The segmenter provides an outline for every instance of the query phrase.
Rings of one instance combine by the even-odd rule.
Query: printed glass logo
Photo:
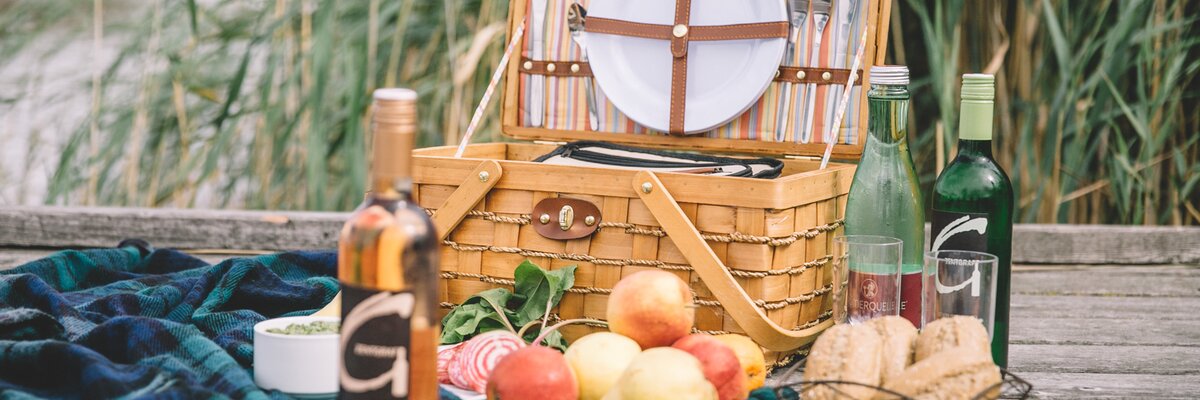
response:
[[[947,286],[942,283],[940,275],[935,282],[937,291],[941,294],[947,294],[957,292],[962,290],[969,285],[971,287],[970,294],[973,297],[979,297],[981,289],[981,275],[978,262],[973,260],[962,260],[954,259],[952,260],[943,260],[944,263],[952,265],[970,265],[973,269],[970,277],[959,284]]]
[[[875,280],[871,279],[863,281],[863,285],[861,290],[863,298],[870,300],[875,300],[878,294],[878,286]]]
[[[399,293],[380,292],[358,303],[343,319],[341,333],[341,348],[343,352],[349,345],[353,354],[358,357],[382,359],[394,359],[392,367],[378,376],[362,379],[351,375],[344,365],[340,370],[340,384],[345,391],[356,393],[363,393],[382,388],[390,382],[392,397],[406,397],[408,393],[408,383],[409,370],[407,349],[402,346],[385,346],[360,343],[350,343],[351,339],[361,326],[372,320],[379,318],[399,318],[407,320],[412,314],[414,307],[414,296],[409,292]]]

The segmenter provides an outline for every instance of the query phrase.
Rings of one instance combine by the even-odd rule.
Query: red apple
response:
[[[555,350],[539,346],[529,346],[516,351],[506,356],[496,365],[489,378],[487,388],[487,399],[492,400],[576,400],[579,394],[578,385],[574,374],[563,355]]]

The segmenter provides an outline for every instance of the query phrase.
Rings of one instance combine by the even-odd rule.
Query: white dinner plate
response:
[[[786,48],[786,38],[714,41],[690,41],[688,51],[688,65],[684,127],[686,133],[706,132],[720,126],[735,118],[756,102],[774,78]],[[641,125],[664,132],[669,129],[672,58],[668,41],[607,34],[588,33],[588,57],[596,81],[610,101],[623,113]],[[786,7],[782,0],[693,0],[689,26],[720,25],[786,21]],[[587,16],[673,26],[675,0],[604,0],[591,2]]]

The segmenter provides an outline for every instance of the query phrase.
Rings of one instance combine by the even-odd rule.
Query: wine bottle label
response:
[[[855,292],[849,294],[849,300],[847,304],[850,315],[893,314],[897,309],[897,292],[901,290],[896,284],[895,275],[885,274],[876,274],[851,270],[847,273],[849,285]]]
[[[371,290],[342,283],[343,308],[340,335],[340,349],[343,359],[339,377],[340,390],[339,399],[409,399],[411,325],[410,321],[415,305],[414,295],[408,291],[395,292]]]
[[[930,251],[949,250],[961,250],[983,252],[987,252],[988,213],[967,213],[944,211],[934,209],[932,217]]]

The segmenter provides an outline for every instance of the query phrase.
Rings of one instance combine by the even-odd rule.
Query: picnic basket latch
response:
[[[584,200],[568,198],[548,198],[536,203],[532,215],[534,230],[544,237],[557,240],[567,240],[587,237],[596,231],[600,225],[601,215],[599,208],[595,205]]]

